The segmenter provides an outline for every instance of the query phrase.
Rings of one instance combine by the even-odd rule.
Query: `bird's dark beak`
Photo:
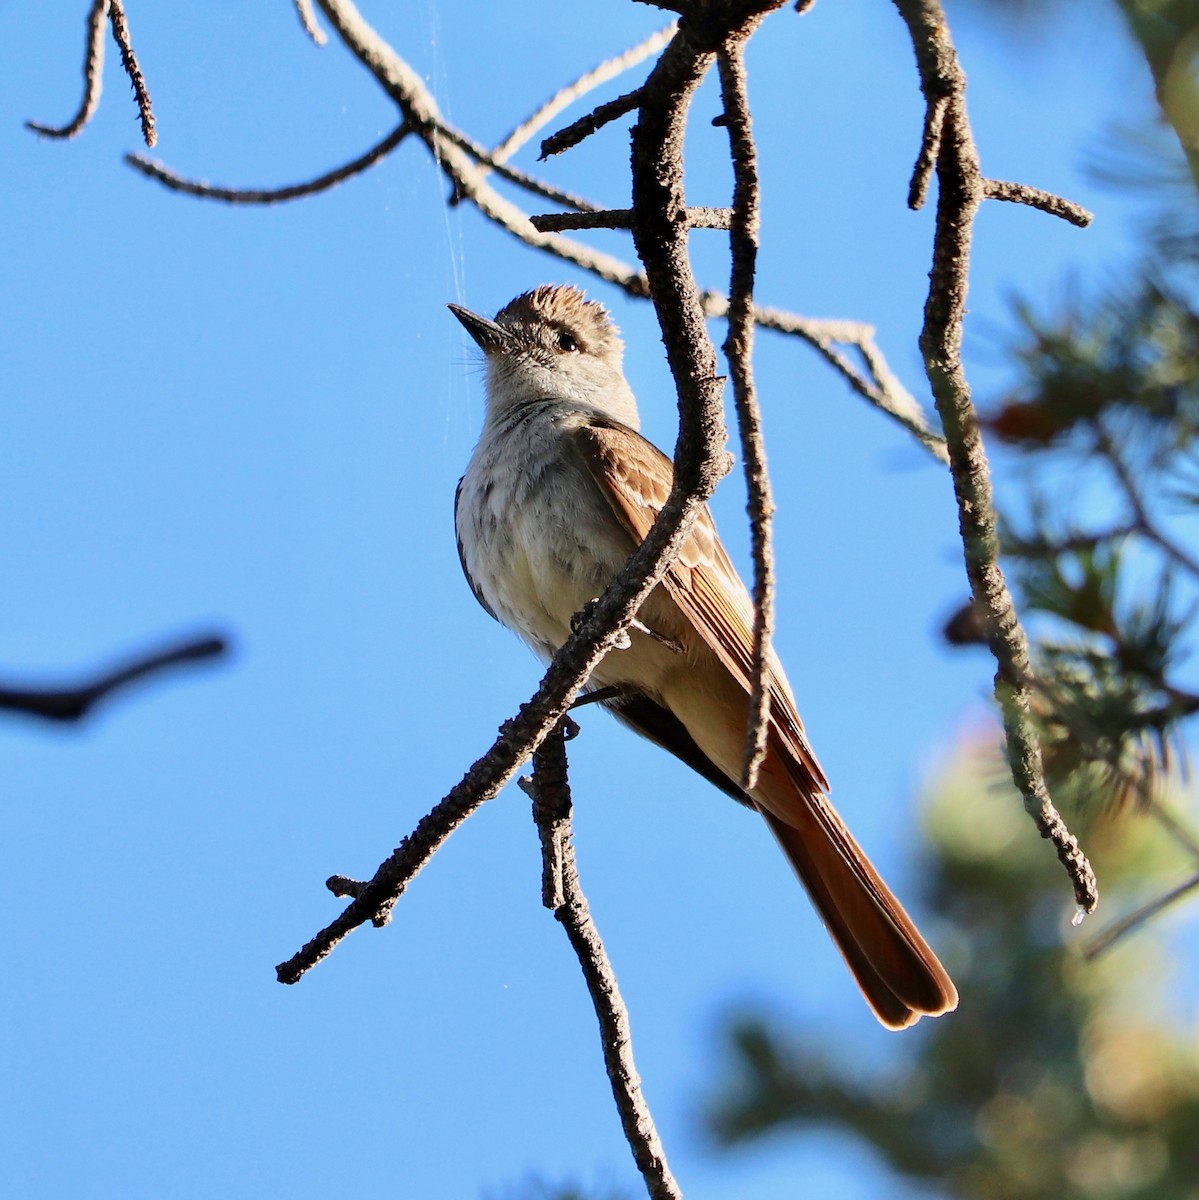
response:
[[[492,320],[482,317],[461,306],[454,304],[447,304],[448,309],[454,314],[481,349],[488,355],[501,352],[508,348],[512,341],[512,334]]]

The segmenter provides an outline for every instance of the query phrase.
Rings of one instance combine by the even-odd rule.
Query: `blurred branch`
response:
[[[1092,961],[1107,952],[1124,937],[1133,932],[1174,904],[1199,888],[1199,874],[1195,874],[1187,880],[1143,905],[1123,918],[1113,923],[1084,946],[1083,955],[1086,960]]]
[[[70,688],[21,688],[0,685],[0,710],[24,713],[51,721],[76,722],[89,715],[95,705],[115,691],[125,688],[136,681],[176,666],[217,658],[225,654],[228,646],[224,638],[214,636],[186,641],[154,653],[137,657],[87,683]]]
[[[1002,711],[1013,778],[1040,833],[1052,842],[1071,879],[1080,912],[1093,912],[1099,898],[1093,869],[1052,802],[1045,781],[1037,729],[1032,712],[1031,664],[1027,637],[1019,621],[998,560],[999,546],[988,463],[960,354],[973,222],[986,190],[965,107],[965,82],[939,0],[894,0],[913,41],[922,90],[928,109],[942,112],[938,120],[926,120],[921,162],[935,157],[938,198],[932,269],[920,345],[946,438],[968,574],[975,603],[985,612],[988,642],[998,665],[995,690]]]
[[[624,1132],[649,1194],[655,1200],[681,1200],[682,1193],[671,1174],[653,1118],[645,1100],[633,1056],[629,1019],[616,979],[579,881],[571,834],[571,801],[565,740],[578,732],[568,717],[547,736],[533,756],[533,776],[521,782],[533,801],[533,815],[542,845],[543,903],[562,925],[578,959],[599,1023],[604,1061]]]

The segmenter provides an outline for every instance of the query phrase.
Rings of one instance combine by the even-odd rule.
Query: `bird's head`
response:
[[[595,410],[637,429],[638,423],[635,401],[622,372],[623,343],[609,315],[601,304],[587,300],[581,291],[568,285],[543,286],[518,296],[501,309],[493,322],[453,303],[448,306],[484,353],[487,369],[488,416],[493,418],[530,401],[548,399]]]

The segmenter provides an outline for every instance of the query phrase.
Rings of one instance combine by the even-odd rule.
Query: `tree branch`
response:
[[[678,22],[673,22],[621,54],[605,61],[559,90],[545,103],[508,134],[492,152],[493,159],[501,162],[507,160],[560,112],[591,90],[616,77],[663,48],[675,34]]]
[[[359,157],[307,182],[270,189],[228,188],[188,179],[175,173],[164,165],[140,155],[130,154],[125,155],[126,163],[148,177],[158,181],[169,189],[202,198],[234,204],[254,204],[269,205],[316,194],[330,189],[373,166],[398,146],[411,131],[406,123],[402,122],[388,136]]]
[[[578,731],[567,718],[567,727],[558,724],[533,755],[533,774],[525,790],[533,797],[533,815],[542,845],[542,901],[563,927],[580,965],[599,1025],[603,1057],[623,1130],[650,1197],[656,1200],[682,1200],[682,1194],[667,1165],[664,1149],[643,1094],[632,1051],[630,1023],[618,984],[580,884],[571,833],[571,801],[565,740]]]
[[[319,48],[327,44],[327,36],[318,24],[312,6],[312,0],[293,0],[297,15],[304,31]]]
[[[761,419],[752,368],[753,333],[753,296],[760,223],[760,189],[741,39],[730,39],[717,55],[723,102],[723,123],[728,131],[734,176],[734,190],[730,244],[731,269],[728,332],[723,348],[729,366],[743,455],[743,467],[747,486],[754,572],[753,595],[754,602],[752,686],[740,785],[748,792],[756,786],[758,772],[766,753],[770,703],[769,658],[775,619],[775,575],[771,533],[774,508],[767,469]]]
[[[913,41],[922,88],[928,108],[945,105],[936,163],[939,192],[930,284],[920,342],[927,373],[946,436],[968,576],[975,601],[986,615],[988,641],[998,667],[994,689],[1002,712],[1013,779],[1040,833],[1052,842],[1071,879],[1080,914],[1093,911],[1099,898],[1093,869],[1049,797],[1032,706],[1031,667],[1027,637],[1019,621],[998,560],[999,547],[989,471],[978,420],[960,357],[973,220],[986,191],[968,121],[965,99],[965,84],[939,0],[894,0]]]
[[[52,126],[32,121],[25,122],[27,128],[43,136],[59,139],[70,139],[75,137],[91,119],[98,107],[102,88],[102,72],[104,56],[105,23],[108,15],[109,0],[94,0],[87,18],[87,35],[83,68],[84,82],[84,92],[77,114],[65,126]]]
[[[113,34],[121,53],[123,67],[130,80],[138,107],[143,138],[148,148],[153,148],[157,141],[156,124],[148,92],[140,66],[132,47],[124,7],[124,0],[108,0],[110,20]]]
[[[1086,228],[1093,219],[1093,214],[1077,203],[1028,185],[991,179],[983,179],[984,194],[987,198],[1023,204],[1058,217],[1080,228]]]

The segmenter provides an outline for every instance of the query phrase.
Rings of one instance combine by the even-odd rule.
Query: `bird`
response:
[[[486,404],[483,428],[455,494],[455,527],[462,570],[479,604],[548,662],[646,536],[672,488],[673,462],[640,433],[637,403],[622,370],[623,341],[606,308],[571,285],[542,285],[513,299],[491,320],[457,304],[447,305],[484,354]],[[957,1007],[957,991],[947,973],[828,800],[829,785],[806,737],[790,685],[774,652],[768,662],[769,703],[765,755],[753,788],[742,788],[741,774],[751,698],[754,612],[752,600],[721,542],[710,512],[704,505],[676,561],[643,604],[623,640],[597,665],[585,688],[607,695],[605,706],[624,724],[671,753],[723,792],[761,815],[798,876],[869,1005],[884,1027],[900,1029]]]

